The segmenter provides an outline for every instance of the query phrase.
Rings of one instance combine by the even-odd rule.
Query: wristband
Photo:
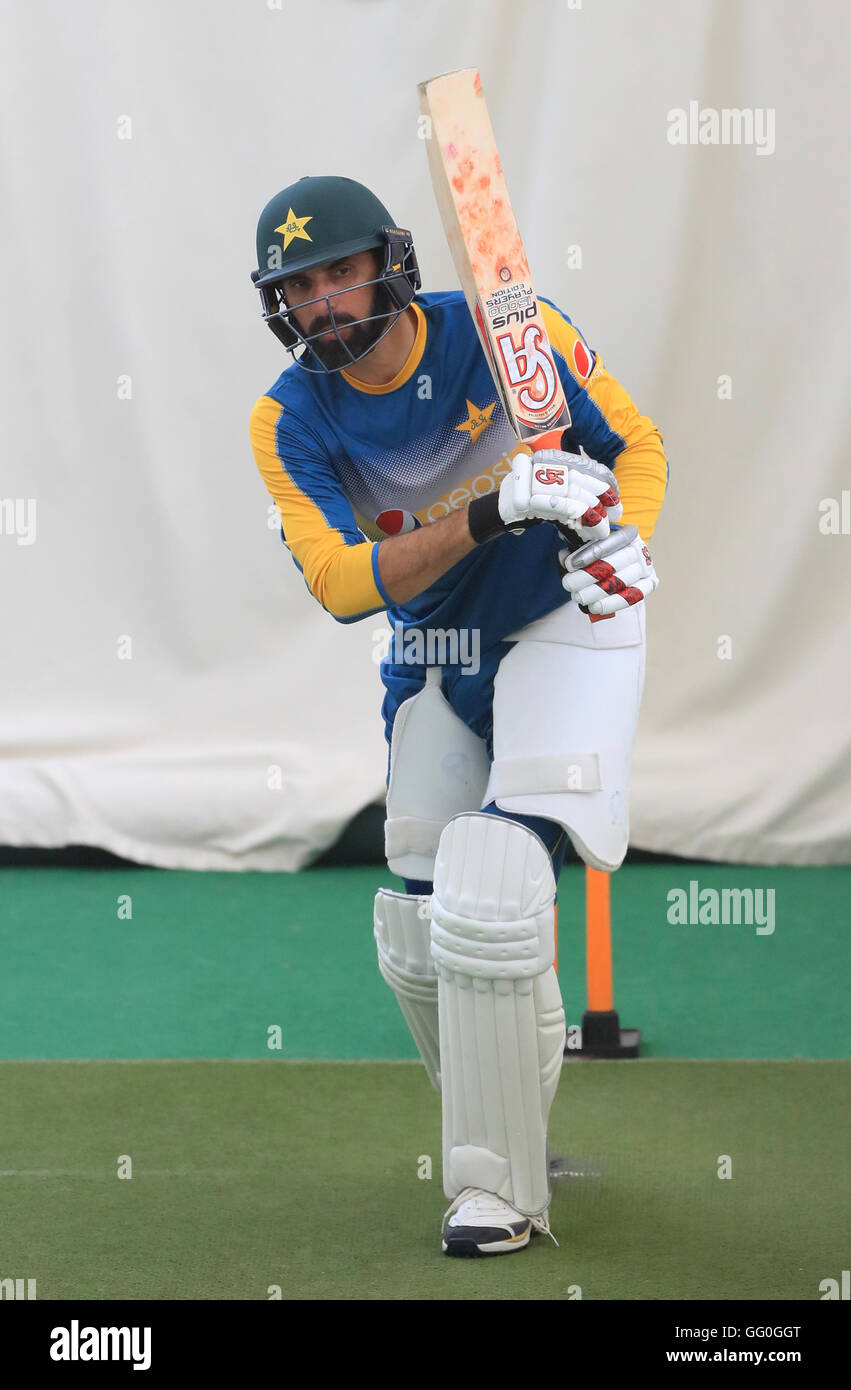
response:
[[[484,496],[474,499],[469,503],[467,513],[470,533],[477,546],[505,532],[505,526],[499,513],[498,492],[494,491]]]
[[[499,512],[499,492],[495,491],[484,496],[474,499],[468,505],[467,512],[469,532],[477,546],[508,532],[518,533],[541,523],[537,518],[521,519],[506,525]]]

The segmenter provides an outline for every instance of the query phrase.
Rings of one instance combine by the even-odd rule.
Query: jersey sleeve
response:
[[[250,438],[257,466],[281,518],[282,537],[314,598],[340,622],[350,622],[383,610],[393,602],[381,584],[377,560],[378,543],[369,543],[359,529],[354,514],[318,438],[278,402],[266,395],[257,400],[250,417]]]
[[[601,356],[592,352],[570,320],[548,301],[541,301],[545,323],[565,391],[572,419],[571,435],[590,457],[610,467],[616,474],[623,511],[621,525],[636,525],[642,538],[648,541],[652,536],[667,488],[668,466],[660,433],[649,418],[640,414],[627,392],[606,369]]]

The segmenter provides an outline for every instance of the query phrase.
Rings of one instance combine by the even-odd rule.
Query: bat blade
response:
[[[429,119],[425,129],[430,171],[439,209],[456,269],[506,416],[519,439],[570,426],[570,415],[509,196],[477,69],[462,69],[419,84],[421,114]]]
[[[505,181],[478,71],[471,68],[448,73],[419,84],[420,110],[428,122],[425,129],[429,165],[436,198],[458,276],[505,413],[519,441],[546,434],[536,447],[558,447],[560,432],[570,427],[571,418]],[[573,530],[561,528],[567,548],[574,551],[584,543]],[[589,615],[593,623],[615,615]]]

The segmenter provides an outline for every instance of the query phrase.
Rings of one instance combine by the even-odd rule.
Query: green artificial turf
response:
[[[372,929],[373,897],[380,882],[399,887],[398,880],[374,868],[329,868],[293,875],[170,872],[122,867],[108,870],[7,868],[0,871],[0,1058],[269,1057],[269,1028],[281,1028],[279,1057],[413,1059],[416,1051],[399,1009],[378,971]],[[689,864],[636,864],[623,867],[612,879],[614,997],[623,1025],[642,1029],[642,1057],[839,1058],[848,1054],[847,1018],[840,983],[847,974],[847,910],[851,873],[849,869],[751,869]],[[774,891],[774,934],[758,934],[754,925],[670,925],[668,893],[693,881],[710,888],[753,887]],[[559,886],[559,972],[568,1023],[580,1023],[585,1005],[584,870],[574,864],[563,871]]]
[[[564,1069],[549,1128],[552,1146],[579,1175],[556,1181],[550,1218],[559,1247],[539,1235],[526,1251],[490,1260],[453,1261],[440,1254],[440,1106],[420,1066],[389,1063],[190,1062],[8,1062],[0,1064],[0,1273],[37,1280],[38,1299],[268,1299],[278,1286],[284,1299],[515,1299],[592,1300],[818,1300],[820,1281],[847,1266],[847,1232],[848,1064],[840,1062],[657,1061],[576,1063]],[[725,1155],[733,1176],[719,1179]],[[133,1177],[117,1176],[130,1157]]]

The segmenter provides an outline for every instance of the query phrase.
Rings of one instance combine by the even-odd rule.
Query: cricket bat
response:
[[[433,187],[455,266],[505,413],[519,440],[570,425],[570,415],[506,185],[478,71],[472,68],[444,74],[419,85],[420,104]]]
[[[572,422],[504,177],[478,71],[469,67],[419,83],[420,107],[433,187],[456,270],[505,414],[519,441],[533,440],[533,448],[561,448],[562,433]],[[585,543],[574,531],[561,527],[568,549],[575,550]],[[592,622],[613,615],[590,615]]]

